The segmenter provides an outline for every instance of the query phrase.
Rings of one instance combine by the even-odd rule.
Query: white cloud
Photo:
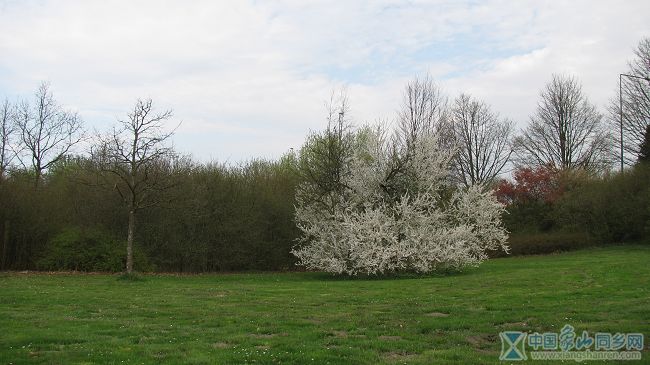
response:
[[[650,34],[646,19],[650,6],[642,1],[612,2],[574,2],[490,1],[477,4],[454,2],[314,2],[292,1],[257,2],[169,1],[61,1],[0,2],[0,94],[29,96],[40,80],[50,80],[58,100],[79,110],[89,124],[102,128],[125,114],[137,97],[152,97],[159,106],[173,108],[177,119],[183,121],[176,138],[177,147],[202,159],[239,160],[256,156],[273,157],[301,144],[307,131],[324,126],[324,102],[333,88],[348,84],[353,116],[358,123],[391,117],[399,106],[402,86],[409,77],[429,71],[450,94],[466,90],[488,101],[503,114],[523,123],[534,107],[539,90],[554,72],[570,72],[581,78],[592,101],[603,104],[613,93],[618,73],[624,70],[635,43]]]

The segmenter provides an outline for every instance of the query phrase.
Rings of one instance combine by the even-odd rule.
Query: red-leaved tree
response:
[[[548,165],[536,167],[520,167],[516,169],[513,175],[514,181],[502,180],[497,184],[495,191],[498,200],[502,203],[506,205],[534,202],[553,203],[560,197],[565,190],[562,181],[560,171]]]

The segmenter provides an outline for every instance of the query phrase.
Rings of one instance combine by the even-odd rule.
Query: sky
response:
[[[325,103],[333,91],[346,88],[351,108],[349,115],[355,125],[395,119],[405,84],[415,77],[432,76],[450,99],[464,91],[490,104],[494,110],[524,128],[536,106],[540,90],[554,73],[573,75],[581,80],[589,100],[603,109],[616,94],[618,74],[625,71],[637,42],[650,35],[650,1],[316,1],[292,0],[266,1],[58,1],[0,0],[0,99],[18,100],[32,97],[41,82],[48,81],[58,102],[81,115],[90,130],[105,131],[123,118],[139,98],[152,98],[158,110],[173,109],[174,115],[168,126],[179,126],[174,137],[174,148],[199,160],[235,163],[253,158],[277,158],[291,148],[299,148],[309,132],[326,127]]]

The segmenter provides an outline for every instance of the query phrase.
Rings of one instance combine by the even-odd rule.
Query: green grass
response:
[[[134,364],[181,363],[195,364],[284,363],[295,364],[388,363],[443,364],[452,363],[497,363],[501,344],[497,333],[502,330],[557,331],[567,322],[580,331],[643,332],[646,336],[645,363],[650,356],[647,349],[650,332],[650,246],[619,246],[552,255],[494,259],[464,273],[430,277],[356,280],[335,278],[319,273],[276,273],[178,276],[170,275],[146,275],[143,281],[119,281],[116,275],[46,274],[0,273],[0,363],[69,364]]]

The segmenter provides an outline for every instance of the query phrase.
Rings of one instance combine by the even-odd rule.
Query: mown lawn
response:
[[[442,364],[453,363],[497,363],[501,347],[498,332],[503,330],[556,331],[568,322],[576,331],[641,332],[647,337],[643,363],[650,358],[647,344],[650,333],[650,246],[619,246],[552,255],[494,259],[464,273],[442,276],[364,280],[339,279],[317,273],[276,273],[180,276],[148,274],[143,282],[119,281],[111,275],[0,273],[0,363],[66,364],[70,363],[127,364],[185,363],[190,364],[288,363],[293,364],[389,363]]]

